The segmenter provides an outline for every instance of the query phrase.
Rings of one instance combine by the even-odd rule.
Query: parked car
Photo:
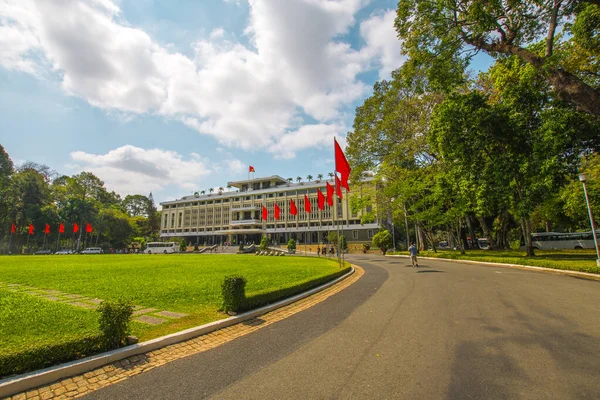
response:
[[[63,249],[53,253],[56,255],[68,255],[73,254],[73,251],[68,249]]]
[[[35,252],[36,255],[48,255],[52,254],[52,251],[48,249],[43,249]]]
[[[82,251],[81,250],[81,254],[102,254],[103,252],[103,250],[99,247],[89,247]]]

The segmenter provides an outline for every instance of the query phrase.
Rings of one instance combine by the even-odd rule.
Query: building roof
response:
[[[248,184],[261,182],[268,181],[268,182],[275,181],[276,183],[280,183],[284,184],[288,182],[287,180],[277,175],[271,175],[273,176],[255,178],[253,179],[249,179],[245,180],[228,182],[228,186],[239,188],[241,188],[243,184]]]

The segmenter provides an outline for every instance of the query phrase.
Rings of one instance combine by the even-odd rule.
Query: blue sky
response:
[[[62,1],[0,0],[0,142],[17,165],[28,160],[46,164],[61,174],[73,175],[87,169],[100,177],[109,189],[124,195],[153,192],[156,201],[166,201],[247,177],[248,164],[255,166],[257,176],[277,174],[286,177],[326,174],[333,169],[333,136],[343,141],[351,127],[355,107],[370,95],[373,82],[386,77],[404,61],[393,28],[395,0],[205,0],[72,0],[65,7]],[[473,67],[486,70],[489,58],[480,57]]]

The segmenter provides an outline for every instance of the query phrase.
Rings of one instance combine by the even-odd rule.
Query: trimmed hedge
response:
[[[231,276],[226,276],[222,285],[222,295],[223,299],[222,310],[229,313],[230,311],[237,312],[242,309],[245,297],[245,290],[246,280],[243,276],[235,275],[229,275]]]
[[[347,273],[351,270],[351,267],[347,267],[330,275],[329,275],[309,281],[301,282],[293,286],[273,291],[256,293],[245,298],[242,307],[239,311],[245,311],[267,305],[283,299],[288,298],[314,288],[331,281]]]
[[[109,350],[103,335],[95,335],[79,339],[69,340],[63,342],[50,345],[40,346],[36,343],[32,344],[31,348],[16,352],[0,354],[0,378],[16,374],[20,374],[48,367],[65,362],[83,358],[88,356]]]

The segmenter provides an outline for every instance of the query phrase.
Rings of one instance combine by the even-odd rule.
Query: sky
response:
[[[45,164],[63,176],[90,170],[105,182],[106,188],[121,195],[153,193],[156,202],[172,200],[203,190],[228,186],[226,182],[247,179],[249,164],[255,167],[256,177],[278,175],[287,178],[326,175],[333,170],[333,137],[337,138],[344,148],[346,133],[352,129],[355,108],[371,94],[374,82],[386,78],[405,61],[393,26],[397,1],[387,0],[0,0],[0,142],[16,165],[29,161]],[[474,64],[475,70],[487,69],[491,60],[481,57]]]

